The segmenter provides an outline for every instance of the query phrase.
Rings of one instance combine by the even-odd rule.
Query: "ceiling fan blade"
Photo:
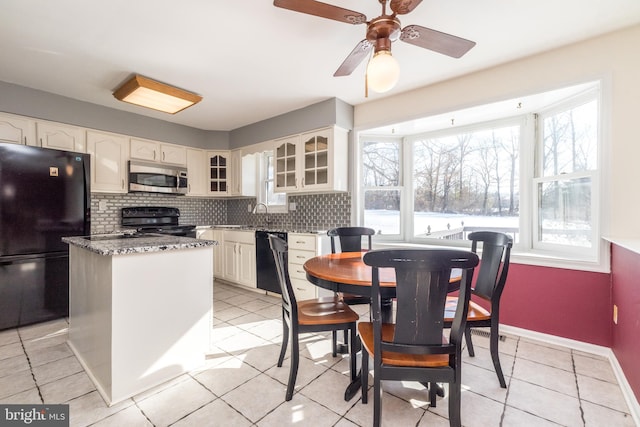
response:
[[[366,22],[366,17],[364,14],[313,0],[274,0],[274,6],[290,10],[317,16],[342,22],[353,24],[361,24]]]
[[[401,15],[406,14],[410,12],[416,8],[423,0],[391,0],[390,5],[391,10],[397,15]]]
[[[334,77],[350,75],[357,67],[370,53],[373,46],[368,40],[364,39],[356,45],[356,46],[339,67],[334,74]]]
[[[460,58],[475,46],[475,42],[435,30],[416,25],[409,25],[403,29],[400,36],[400,40],[414,45],[456,58]]]

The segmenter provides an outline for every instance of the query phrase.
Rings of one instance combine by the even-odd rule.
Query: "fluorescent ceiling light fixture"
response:
[[[174,114],[187,108],[201,101],[202,97],[193,93],[182,90],[150,79],[139,75],[135,75],[126,82],[113,93],[114,97],[121,101],[168,113]]]

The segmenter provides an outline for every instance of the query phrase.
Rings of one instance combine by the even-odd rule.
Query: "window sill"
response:
[[[595,260],[570,259],[565,257],[529,252],[522,252],[514,249],[511,253],[511,264],[518,264],[585,271],[606,273],[610,273],[610,267],[608,263],[599,262]],[[406,248],[449,248],[454,249],[469,248],[469,245],[440,245],[400,242],[379,242],[373,242],[373,249],[380,249],[387,248],[391,249]],[[640,255],[640,239],[635,241],[635,249]],[[600,258],[608,260],[608,250],[606,255],[602,253]]]

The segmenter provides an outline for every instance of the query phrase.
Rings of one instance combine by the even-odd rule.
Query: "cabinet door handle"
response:
[[[27,145],[27,138],[28,137],[24,136],[24,145]]]
[[[295,256],[298,258],[304,259],[306,257],[299,255]]]
[[[306,243],[304,241],[297,241],[295,242],[299,244]]]
[[[123,189],[125,188],[125,184],[124,179],[122,179],[121,184],[121,188]]]
[[[153,158],[155,161],[156,157],[156,152],[154,149],[153,154]]]
[[[162,159],[164,162],[165,158],[165,152],[163,152],[162,155]]]

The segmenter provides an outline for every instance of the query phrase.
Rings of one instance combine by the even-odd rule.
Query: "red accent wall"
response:
[[[612,346],[611,332],[612,318],[610,275],[606,273],[601,273],[517,264],[512,262],[501,301],[500,314],[500,323],[543,333],[608,347]],[[640,266],[640,255],[636,262]]]
[[[611,244],[612,292],[612,304],[618,305],[618,323],[612,326],[612,348],[615,355],[624,372],[625,376],[637,399],[640,399],[640,282],[640,254],[628,250],[619,246]]]

